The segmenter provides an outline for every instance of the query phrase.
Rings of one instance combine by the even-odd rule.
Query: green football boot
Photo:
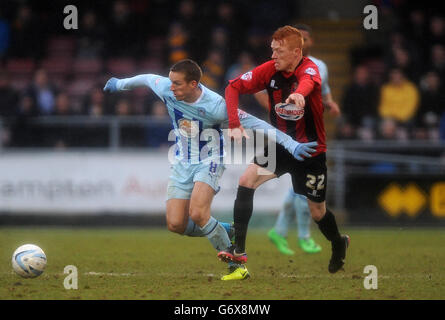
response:
[[[230,280],[245,280],[249,278],[251,276],[250,275],[247,269],[244,265],[239,265],[241,266],[230,266],[229,269],[229,274],[226,275],[221,278],[221,280],[225,281]]]
[[[293,250],[288,247],[288,243],[286,238],[280,235],[273,229],[271,229],[267,234],[270,240],[277,248],[279,252],[285,255],[294,255],[295,253]]]
[[[300,238],[298,241],[298,243],[300,247],[304,252],[309,253],[318,253],[322,250],[321,246],[315,243],[315,241],[311,238],[304,239],[306,238],[304,238]]]

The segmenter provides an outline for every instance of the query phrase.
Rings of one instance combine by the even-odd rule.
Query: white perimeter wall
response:
[[[170,172],[170,164],[165,153],[133,152],[112,153],[78,152],[34,152],[30,153],[0,153],[0,212],[6,212],[46,214],[97,214],[106,212],[120,214],[157,214],[165,212],[166,189]],[[279,179],[275,179],[260,187],[256,192],[254,206],[256,212],[277,212],[280,208],[290,184],[290,175],[285,175]],[[246,165],[228,165],[220,183],[221,189],[214,199],[212,206],[213,211],[232,211],[238,180]]]

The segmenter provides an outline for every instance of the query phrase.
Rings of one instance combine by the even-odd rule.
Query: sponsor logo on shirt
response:
[[[277,85],[276,87],[275,85],[275,81],[273,78],[270,83],[270,87],[274,89],[278,89]]]
[[[199,132],[199,125],[197,121],[192,121],[188,119],[183,118],[178,121],[178,125],[179,131],[181,135],[188,138],[192,138],[196,136]]]
[[[315,69],[314,69],[311,67],[310,67],[306,69],[305,72],[306,73],[310,75],[315,75],[316,73]]]
[[[199,116],[204,117],[206,113],[205,109],[201,107],[198,107],[198,111],[197,109]]]
[[[249,81],[252,79],[252,72],[250,71],[248,72],[243,74],[241,77],[242,80]]]
[[[246,118],[248,115],[246,112],[240,109],[238,109],[238,116],[240,120]]]
[[[275,111],[279,117],[283,118],[281,119],[296,121],[300,120],[304,115],[304,107],[298,107],[294,104],[283,103],[279,103],[275,105]]]

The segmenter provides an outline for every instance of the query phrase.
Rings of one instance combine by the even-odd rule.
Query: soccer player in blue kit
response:
[[[170,231],[180,234],[195,237],[207,237],[214,248],[218,251],[231,245],[230,239],[233,232],[231,224],[220,222],[211,216],[210,209],[213,198],[219,189],[219,180],[225,169],[223,162],[224,152],[224,140],[221,126],[228,121],[227,111],[224,98],[210,90],[200,83],[202,72],[198,64],[188,58],[179,62],[170,67],[169,78],[152,74],[146,74],[124,79],[110,78],[103,89],[109,92],[134,89],[142,86],[149,87],[165,104],[173,124],[177,147],[172,167],[172,173],[169,179],[167,194],[166,215],[167,226]],[[239,115],[242,126],[251,129],[273,130],[276,142],[281,145],[298,160],[303,160],[302,156],[309,157],[315,150],[317,142],[299,143],[267,123],[244,112],[240,111]],[[249,278],[247,267],[233,263],[229,263],[229,275],[224,276],[221,280],[237,280]],[[197,140],[207,130],[217,134],[212,140],[216,148],[212,148],[209,152],[207,143]]]

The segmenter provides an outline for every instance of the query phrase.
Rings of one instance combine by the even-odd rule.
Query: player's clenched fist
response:
[[[315,149],[318,145],[319,144],[315,141],[311,141],[313,142],[302,143],[298,143],[294,150],[293,155],[296,159],[300,161],[304,161],[303,157],[308,158],[312,157],[312,153],[316,152],[316,149]]]
[[[305,105],[305,100],[304,96],[298,93],[292,93],[286,100],[285,102],[288,103],[294,104],[298,107],[304,107]]]
[[[249,139],[249,137],[246,132],[242,126],[238,126],[240,127],[229,129],[228,134],[230,139],[231,138],[236,141],[235,142],[239,143],[241,142],[243,137],[244,137],[247,139]]]
[[[107,82],[103,90],[109,92],[116,92],[117,90],[117,82],[119,79],[112,77]]]

